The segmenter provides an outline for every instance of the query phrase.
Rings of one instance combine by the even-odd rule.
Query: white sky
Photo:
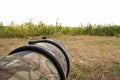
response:
[[[3,25],[10,24],[11,21],[13,21],[19,24],[24,23],[22,22],[27,22],[30,20],[28,19],[34,18],[33,22],[37,23],[42,20],[46,23],[51,24],[55,24],[57,18],[59,18],[59,20],[62,24],[63,25],[77,26],[81,24],[81,23],[84,24],[90,23],[93,24],[115,24],[120,25],[120,0],[0,0],[0,21],[3,21]]]

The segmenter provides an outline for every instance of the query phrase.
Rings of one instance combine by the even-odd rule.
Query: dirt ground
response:
[[[120,38],[118,37],[99,36],[85,36],[83,35],[79,36],[63,35],[59,37],[51,37],[49,38],[60,40],[67,48],[70,54],[71,58],[71,68],[70,73],[68,79],[69,80],[120,80]],[[30,37],[26,39],[20,38],[0,38],[0,56],[4,56],[8,54],[11,51],[16,48],[27,44],[29,40],[37,40],[41,38],[42,37]]]

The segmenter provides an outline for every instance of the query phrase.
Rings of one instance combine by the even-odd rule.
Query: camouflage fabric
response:
[[[29,52],[29,54],[21,55],[23,56],[19,55],[21,56],[15,55],[11,55],[7,57],[3,58],[0,59],[0,80],[60,80],[59,74],[58,74],[57,70],[50,60],[43,56],[44,55],[37,54],[34,52]]]
[[[65,57],[61,50],[59,49],[55,46],[51,44],[43,43],[36,43],[35,45],[39,47],[40,46],[41,48],[41,46],[45,48],[45,49],[51,51],[49,52],[53,52],[53,54],[52,55],[56,57],[57,61],[60,63],[62,68],[64,72],[64,74],[67,74],[67,62]]]

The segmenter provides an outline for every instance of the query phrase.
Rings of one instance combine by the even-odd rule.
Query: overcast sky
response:
[[[120,0],[0,0],[0,21],[3,21],[3,24],[10,24],[11,21],[13,21],[20,24],[24,22],[29,21],[29,19],[33,19],[33,22],[37,23],[37,22],[42,20],[43,21],[46,23],[51,24],[55,24],[57,18],[59,18],[59,22],[63,23],[61,24],[63,25],[67,25],[76,26],[82,24],[80,23],[85,24],[89,23],[94,24],[116,24],[120,25]]]

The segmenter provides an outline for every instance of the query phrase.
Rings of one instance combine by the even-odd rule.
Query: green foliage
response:
[[[3,22],[0,22],[0,28],[4,27],[3,26]]]
[[[86,26],[77,27],[73,27],[57,26],[57,27],[52,25],[48,25],[42,22],[39,22],[38,25],[31,23],[33,22],[28,22],[28,23],[17,26],[12,27],[10,26],[6,26],[8,27],[1,25],[0,30],[0,37],[22,37],[37,36],[48,36],[59,35],[63,34],[72,35],[92,35],[107,36],[120,36],[120,26],[116,25],[93,25],[89,24]]]

